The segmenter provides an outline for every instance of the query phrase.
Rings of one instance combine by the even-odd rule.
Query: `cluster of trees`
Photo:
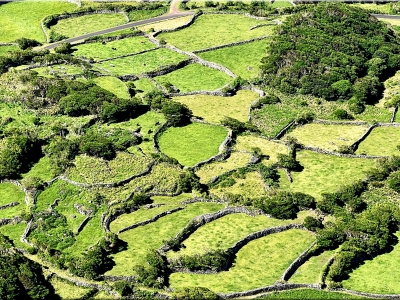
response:
[[[168,263],[166,257],[162,255],[156,250],[149,250],[146,255],[147,265],[143,266],[144,265],[136,265],[134,268],[135,272],[138,274],[137,281],[142,284],[146,286],[157,288],[162,288],[166,283],[167,277],[169,273]]]
[[[14,67],[31,62],[33,58],[43,56],[49,53],[49,50],[33,51],[29,48],[26,50],[14,51],[6,53],[5,55],[1,56],[0,57],[0,74],[7,72],[10,67]]]
[[[221,297],[207,288],[203,287],[186,287],[182,289],[175,292],[174,293],[172,297],[173,300],[193,300],[202,299],[215,300],[219,300],[222,298]]]
[[[228,251],[219,249],[220,250],[210,251],[203,254],[196,254],[191,256],[189,255],[182,255],[175,259],[170,262],[170,268],[181,268],[188,269],[192,271],[196,271],[200,270],[205,271],[207,270],[218,271],[226,270],[228,266],[229,260],[231,255]]]
[[[323,3],[313,6],[306,6],[301,12],[287,18],[283,24],[278,27],[274,38],[267,48],[267,57],[262,59],[262,78],[264,83],[277,88],[286,93],[295,93],[310,94],[330,100],[345,99],[352,99],[348,109],[355,113],[361,113],[364,103],[370,103],[380,98],[383,87],[382,81],[400,68],[400,45],[395,33],[384,24],[373,17],[367,12],[359,8],[337,3]]]

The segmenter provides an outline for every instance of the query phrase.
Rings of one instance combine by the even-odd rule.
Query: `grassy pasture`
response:
[[[299,267],[289,280],[289,282],[298,283],[319,283],[319,279],[323,268],[326,264],[332,255],[333,255],[334,251],[326,251],[317,256],[313,256],[301,266]]]
[[[226,249],[232,246],[237,241],[254,232],[271,227],[302,222],[305,216],[309,215],[309,212],[301,212],[296,220],[280,220],[263,216],[257,216],[253,217],[245,214],[230,214],[205,225],[201,227],[197,230],[187,239],[182,243],[186,246],[177,252],[168,252],[168,257],[175,257],[181,255],[192,255],[196,253],[202,254],[210,250],[222,249]]]
[[[297,151],[297,159],[304,168],[303,172],[292,172],[293,182],[289,187],[290,190],[309,194],[319,199],[322,192],[334,192],[342,185],[350,183],[349,178],[351,182],[365,178],[365,172],[374,166],[375,162],[371,159],[345,158],[320,154],[309,151]]]
[[[149,31],[151,28],[155,31],[171,29],[174,29],[187,23],[192,17],[193,16],[183,16],[185,17],[180,17],[168,20],[158,22],[146,25],[138,26],[138,29],[145,32]]]
[[[13,242],[16,247],[24,249],[24,248],[29,247],[28,245],[20,241],[20,239],[27,225],[24,221],[20,223],[16,224],[11,224],[5,225],[0,227],[0,233],[10,238]]]
[[[133,56],[123,58],[119,58],[112,60],[100,63],[94,65],[105,69],[109,71],[113,75],[139,74],[141,73],[150,71],[169,64],[177,63],[182,60],[186,58],[186,55],[180,54],[164,48],[156,49],[156,50]]]
[[[22,204],[24,204],[24,200],[25,194],[20,187],[17,186],[11,183],[10,183],[4,182],[6,183],[0,183],[0,206],[8,204],[14,202],[18,202]],[[1,214],[1,209],[0,212]]]
[[[221,71],[193,63],[186,66],[173,72],[160,76],[156,77],[155,80],[162,85],[167,82],[168,82],[179,88],[180,92],[188,92],[202,90],[213,90],[221,88],[232,80],[230,77]]]
[[[275,292],[269,293],[258,299],[308,299],[312,300],[317,299],[331,299],[335,300],[342,299],[370,299],[364,297],[351,295],[351,294],[336,292],[322,290],[308,289],[297,289],[293,290],[279,292]]]
[[[224,206],[220,204],[200,203],[189,204],[186,209],[185,209],[159,219],[155,223],[151,223],[145,226],[133,229],[120,234],[118,237],[128,243],[128,249],[113,255],[114,260],[116,264],[113,269],[106,273],[109,275],[133,275],[132,267],[136,264],[141,264],[145,263],[145,254],[148,249],[156,249],[162,246],[163,240],[168,239],[174,236],[193,218],[199,215],[216,211]]]
[[[149,209],[142,208],[134,212],[128,214],[124,214],[120,216],[110,224],[110,230],[116,233],[120,230],[130,225],[147,220],[165,211],[173,209],[177,207],[182,206],[181,202],[192,197],[192,195],[184,193],[174,197],[160,196],[152,197],[155,203],[159,203],[163,204],[162,206]]]
[[[221,272],[217,274],[208,274],[206,275],[182,273],[173,273],[170,277],[170,283],[172,288],[182,288],[188,286],[201,286],[206,287],[215,292],[230,292],[247,290],[272,284],[279,279],[285,270],[298,256],[303,251],[311,244],[313,237],[311,233],[306,231],[294,229],[265,237],[252,241],[242,248],[237,254],[234,266],[228,271]]]
[[[385,294],[400,294],[400,287],[398,283],[400,279],[398,270],[399,266],[400,248],[400,244],[396,244],[391,252],[377,256],[372,260],[368,260],[366,261],[349,275],[351,277],[347,280],[343,281],[343,288],[372,293]],[[396,233],[397,238],[400,238],[400,232]]]
[[[137,21],[155,17],[163,14],[166,12],[166,8],[164,7],[160,7],[160,8],[152,10],[135,10],[128,13],[129,20],[132,22],[133,21]]]
[[[140,97],[152,90],[155,89],[155,85],[154,84],[150,79],[146,78],[142,78],[133,82],[136,88],[137,93],[136,96],[136,97]]]
[[[261,176],[258,172],[251,172],[246,174],[246,176],[244,179],[240,178],[234,178],[235,182],[232,186],[228,187],[214,187],[210,192],[214,194],[223,198],[225,193],[229,193],[243,195],[250,197],[258,197],[265,196],[266,192],[264,186]]]
[[[235,152],[230,155],[228,159],[222,161],[214,162],[210,164],[203,165],[200,169],[196,171],[196,175],[200,176],[200,182],[205,184],[209,182],[213,177],[220,175],[224,173],[240,167],[243,167],[249,163],[251,155],[246,153]]]
[[[360,144],[356,152],[357,154],[364,153],[371,155],[386,156],[399,155],[399,150],[395,147],[399,144],[400,136],[400,128],[394,127],[378,127],[374,128],[367,138]]]
[[[17,50],[20,48],[17,46],[12,45],[8,46],[0,46],[0,56],[2,56],[8,53],[8,52],[12,52]]]
[[[177,159],[182,164],[186,166],[191,166],[212,156],[218,154],[218,150],[220,145],[227,135],[226,129],[220,126],[216,126],[197,123],[193,123],[184,127],[175,127],[169,128],[159,137],[159,144],[161,151],[169,156]]]
[[[107,58],[116,57],[122,55],[133,53],[149,49],[155,48],[155,45],[149,42],[148,39],[142,36],[137,36],[108,42],[104,45],[100,42],[77,45],[71,49],[76,50],[73,52],[74,56],[80,57],[93,58],[98,60]],[[116,50],[111,49],[116,47]]]
[[[257,41],[246,44],[229,47],[211,51],[201,53],[197,54],[203,59],[221,64],[225,66],[233,72],[233,73],[246,79],[250,79],[258,76],[259,70],[260,61],[265,55],[265,50],[268,40],[260,40],[262,41]]]
[[[87,183],[110,182],[115,182],[129,177],[135,174],[143,172],[147,167],[150,162],[148,158],[123,152],[118,152],[116,158],[110,161],[86,155],[81,155],[76,157],[74,162],[75,166],[69,169],[67,173],[68,178],[75,181]]]
[[[296,138],[299,142],[307,146],[311,146],[334,151],[338,149],[341,145],[349,146],[357,140],[364,134],[368,127],[369,126],[361,126],[339,125],[329,125],[313,123],[297,127],[291,132],[284,137],[292,137]]]
[[[192,110],[194,115],[201,117],[206,121],[210,123],[219,123],[226,115],[244,122],[248,121],[248,109],[253,101],[258,98],[258,94],[247,90],[240,90],[235,96],[227,97],[204,95],[194,95],[175,97],[174,100],[187,105]]]
[[[181,49],[192,51],[230,43],[262,36],[267,36],[272,34],[273,26],[260,27],[250,31],[250,28],[258,24],[266,23],[265,21],[252,19],[241,15],[220,15],[202,15],[189,27],[175,32],[163,33],[157,36],[158,39],[164,39],[169,43]]]
[[[99,86],[111,92],[119,98],[128,99],[130,98],[127,87],[124,82],[119,79],[115,77],[109,76],[105,76],[103,77],[99,77],[94,79],[93,81]]]
[[[54,288],[57,295],[62,299],[77,299],[81,298],[86,294],[88,293],[90,289],[74,285],[74,284],[65,281],[56,277],[53,277],[50,281],[51,284]]]
[[[21,2],[11,2],[0,6],[0,28],[2,28],[2,33],[0,37],[0,42],[10,42],[22,37],[26,38],[35,39],[41,42],[46,42],[45,36],[41,28],[40,22],[45,16],[53,14],[61,13],[65,11],[71,11],[77,7],[76,5],[70,3],[59,1],[44,1],[40,2],[32,1],[25,1]]]
[[[55,26],[51,26],[50,30],[68,37],[73,37],[78,36],[97,31],[120,25],[126,23],[126,18],[121,14],[94,14],[90,15],[87,15],[59,20]]]
[[[262,160],[266,164],[271,164],[277,161],[277,154],[282,153],[287,154],[288,150],[286,146],[281,144],[270,141],[256,136],[248,135],[242,135],[237,137],[235,146],[233,148],[237,151],[243,151],[252,152],[252,149],[257,147],[261,149],[261,153],[264,155],[268,155],[270,156],[269,160]]]

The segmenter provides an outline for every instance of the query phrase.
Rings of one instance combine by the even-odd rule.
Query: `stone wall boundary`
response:
[[[78,227],[76,231],[75,235],[77,235],[83,230],[86,225],[90,220],[92,217],[91,213],[90,215],[87,215],[86,217]]]
[[[297,125],[296,124],[295,120],[292,120],[291,122],[278,132],[278,134],[272,139],[277,140],[278,140],[286,134],[289,129],[293,126]]]
[[[161,134],[167,130],[168,126],[168,122],[165,122],[157,129],[153,136],[153,147],[155,152],[157,153],[161,153],[160,149],[159,148],[158,139]]]
[[[0,219],[0,227],[5,225],[12,224],[17,224],[23,221],[23,219],[17,216],[17,217],[12,218],[8,218]]]
[[[378,124],[374,124],[370,126],[363,135],[350,146],[353,150],[355,152],[358,148],[361,142],[362,142],[367,138],[374,128],[378,126]]]
[[[156,47],[154,48],[148,49],[132,53],[122,55],[114,57],[108,58],[103,59],[95,61],[98,63],[102,62],[111,61],[116,59],[130,57],[130,56],[134,56],[142,54],[153,51],[159,48]]]
[[[177,63],[172,64],[160,67],[160,68],[146,72],[140,74],[141,77],[155,77],[164,75],[172,72],[182,68],[194,62],[192,58],[187,58],[189,59],[185,59]]]
[[[245,44],[257,41],[266,39],[272,37],[270,36],[264,36],[255,38],[252,39],[235,42],[230,43],[216,46],[211,47],[192,51],[192,53],[196,54],[206,52],[220,49],[228,47],[236,46]]]
[[[193,14],[192,17],[187,23],[172,29],[162,29],[153,33],[152,36],[155,37],[160,34],[163,33],[173,32],[181,30],[186,28],[192,25],[195,21],[201,14]]]
[[[365,155],[349,154],[345,154],[337,152],[327,150],[316,147],[312,147],[308,146],[300,145],[298,148],[315,152],[322,154],[333,155],[333,156],[351,158],[356,158],[371,159],[375,159],[380,158],[385,156],[375,156]]]
[[[282,280],[286,281],[290,279],[290,278],[298,268],[302,265],[311,257],[313,253],[312,250],[314,246],[316,243],[316,241],[314,241],[304,252],[300,254],[300,255],[296,260],[292,262],[288,268],[286,269],[281,278]]]
[[[395,121],[398,110],[398,106],[396,105],[393,110],[392,115],[390,122],[390,123],[394,123]]]
[[[30,232],[32,225],[33,219],[31,219],[27,224],[27,226],[24,231],[20,239],[20,241],[29,245],[32,247],[34,247],[34,245],[27,240],[27,238]]]
[[[16,206],[20,204],[19,202],[14,202],[0,206],[0,210],[6,209],[12,207]]]
[[[340,121],[322,120],[316,119],[311,122],[313,123],[328,125],[351,125],[356,126],[369,125],[369,123],[364,121]]]

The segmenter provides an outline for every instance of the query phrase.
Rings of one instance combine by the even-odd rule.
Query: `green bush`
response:
[[[387,180],[388,184],[389,187],[398,193],[400,193],[400,171],[396,171],[392,173],[391,173],[388,178]]]
[[[34,47],[42,45],[41,43],[33,39],[24,38],[20,38],[15,41],[18,45],[20,49],[24,50],[33,48]]]
[[[181,290],[176,291],[172,296],[172,300],[196,300],[201,299],[214,300],[218,300],[222,299],[218,295],[207,288],[201,287],[186,287]]]
[[[323,227],[322,221],[319,219],[314,218],[310,216],[307,216],[304,220],[303,224],[305,228],[306,228],[311,231],[315,231],[318,229]]]
[[[350,120],[354,118],[346,111],[347,110],[342,109],[336,109],[332,114],[334,118],[341,120]]]

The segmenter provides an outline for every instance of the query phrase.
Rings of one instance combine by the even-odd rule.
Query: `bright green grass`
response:
[[[131,275],[134,273],[132,267],[137,264],[141,264],[145,263],[145,254],[148,249],[157,249],[163,245],[163,241],[174,236],[193,218],[202,214],[217,211],[224,206],[220,204],[200,203],[195,203],[187,206],[187,208],[183,210],[159,219],[155,223],[151,223],[145,226],[136,228],[125,232],[119,235],[119,238],[127,242],[128,244],[128,249],[113,255],[116,266],[106,274],[113,275]]]
[[[223,161],[219,161],[204,165],[198,170],[197,169],[196,173],[200,178],[200,182],[206,184],[214,177],[235,169],[246,166],[249,162],[252,154],[245,153],[235,152],[231,153],[230,157]]]
[[[87,15],[59,20],[56,25],[52,26],[50,30],[68,37],[73,37],[82,35],[93,32],[98,31],[126,23],[126,18],[121,14],[95,14],[91,15]]]
[[[95,66],[108,70],[111,74],[116,75],[136,74],[140,74],[146,72],[159,68],[160,66],[164,66],[176,63],[187,58],[187,56],[164,48],[160,48],[152,51],[137,55],[123,58],[119,58],[101,63],[95,64]]]
[[[242,151],[251,152],[253,148],[260,148],[261,154],[270,156],[269,160],[262,161],[266,164],[271,164],[277,161],[277,154],[279,153],[288,154],[288,148],[284,145],[270,141],[266,139],[255,136],[247,135],[242,135],[237,137],[234,149],[238,151]]]
[[[265,21],[252,19],[241,15],[220,15],[202,15],[189,27],[175,32],[163,33],[157,36],[158,39],[164,39],[169,43],[181,49],[192,51],[230,43],[238,41],[251,39],[257,37],[264,36],[268,36],[272,34],[273,26],[262,27],[252,30],[249,29],[258,24],[266,23]]]
[[[26,38],[35,39],[41,42],[45,42],[45,36],[41,28],[40,21],[46,16],[72,10],[78,6],[66,2],[58,1],[29,2],[25,1],[21,2],[11,2],[0,6],[0,28],[2,28],[2,32],[0,36],[0,42],[10,42],[22,37]]]
[[[109,294],[104,291],[99,291],[96,295],[91,298],[92,299],[97,299],[101,300],[108,299],[120,299],[115,296]]]
[[[192,255],[196,253],[202,254],[211,250],[222,249],[226,249],[232,246],[241,239],[252,233],[266,228],[285,225],[287,224],[300,223],[303,221],[304,217],[311,214],[308,212],[301,212],[299,218],[292,220],[280,220],[263,216],[252,217],[245,214],[230,214],[205,225],[201,227],[197,230],[187,239],[182,243],[186,246],[177,252],[168,252],[168,257],[173,257],[181,255]]]
[[[0,56],[2,56],[9,52],[11,52],[15,51],[19,49],[19,48],[20,47],[11,45],[9,46],[0,46]]]
[[[124,82],[119,79],[115,77],[109,76],[105,76],[103,77],[97,77],[97,78],[93,80],[97,85],[109,91],[118,97],[124,99],[128,99],[130,98],[127,87]]]
[[[224,194],[228,193],[242,195],[249,197],[259,197],[267,195],[265,189],[261,176],[257,171],[253,172],[247,173],[245,179],[239,178],[234,178],[235,182],[232,186],[228,187],[222,187],[216,186],[210,192],[224,199]]]
[[[44,181],[48,181],[54,178],[55,176],[51,168],[50,161],[46,156],[40,159],[28,172],[22,175],[23,178],[34,177],[39,178]]]
[[[147,19],[151,18],[164,14],[167,10],[167,8],[163,7],[160,8],[152,10],[134,10],[128,13],[129,20],[131,21],[135,21]]]
[[[110,224],[110,231],[117,233],[120,230],[130,225],[150,219],[159,214],[165,211],[173,209],[177,207],[182,207],[181,202],[188,199],[193,195],[184,193],[174,197],[159,196],[153,197],[154,203],[162,203],[162,206],[149,209],[146,209],[143,207],[138,210],[128,214],[124,214],[120,216]]]
[[[288,282],[299,283],[308,283],[312,284],[315,283],[319,283],[320,278],[323,268],[326,264],[334,252],[332,251],[326,251],[317,256],[313,256],[307,261],[297,269]]]
[[[258,76],[259,70],[260,61],[265,55],[265,51],[268,40],[262,40],[246,44],[224,48],[216,50],[200,53],[197,55],[206,60],[218,63],[225,66],[233,72],[233,73],[246,79],[250,79]]]
[[[178,88],[182,92],[186,92],[202,90],[213,90],[221,88],[232,80],[230,77],[221,71],[203,66],[198,64],[189,64],[189,65],[168,74],[156,77],[155,79],[158,83],[162,84],[168,82],[172,84]]]
[[[292,290],[280,292],[273,292],[265,295],[259,299],[263,299],[308,299],[312,300],[316,299],[335,299],[333,300],[342,299],[370,299],[364,297],[351,295],[344,293],[327,291],[323,290],[305,289],[295,289],[297,290]]]
[[[290,189],[297,192],[301,192],[309,194],[319,199],[321,193],[330,192],[334,192],[343,185],[365,178],[365,172],[375,165],[375,161],[370,159],[346,158],[320,154],[309,151],[297,151],[297,159],[304,168],[303,172],[292,172],[293,181],[290,185]]]
[[[343,145],[348,147],[361,137],[366,131],[368,127],[366,126],[335,125],[329,125],[313,123],[297,127],[291,132],[284,137],[285,140],[288,137],[293,137],[297,139],[301,144],[308,146],[316,147],[333,151],[338,150],[339,147]]]
[[[155,85],[154,84],[150,79],[146,78],[142,78],[133,82],[136,88],[137,94],[135,95],[136,97],[140,97],[152,90],[155,89]]]
[[[400,289],[399,282],[400,278],[398,270],[399,269],[400,249],[400,244],[396,244],[391,252],[377,256],[372,260],[368,260],[350,274],[350,279],[343,281],[343,287],[349,289],[365,292],[373,293],[392,294],[400,294]],[[396,236],[400,239],[400,232],[396,232]]]
[[[355,3],[349,5],[354,6],[362,8],[368,10],[378,10],[382,13],[385,14],[389,14],[390,12],[390,3],[386,3],[382,4],[377,3]]]
[[[212,156],[218,154],[218,148],[227,135],[226,129],[222,127],[197,123],[193,123],[184,127],[176,127],[168,128],[161,136],[159,140],[159,144],[161,151],[162,151],[169,156],[177,159],[182,165],[191,166]]]
[[[18,202],[22,204],[24,204],[25,193],[23,192],[21,188],[11,183],[0,183],[0,206],[8,204],[14,202]],[[0,212],[1,214],[1,209]]]
[[[364,153],[369,155],[388,156],[395,155],[399,155],[400,153],[396,146],[400,143],[399,141],[400,137],[400,128],[394,127],[378,127],[374,128],[367,138],[360,144],[356,152],[357,154]]]
[[[63,299],[77,299],[81,298],[86,294],[87,294],[90,289],[74,285],[74,284],[67,282],[56,277],[55,277],[50,280],[51,285],[54,287],[56,294],[60,296],[62,300]]]
[[[82,56],[87,58],[102,59],[109,58],[141,51],[153,48],[155,48],[155,45],[149,42],[148,39],[142,36],[138,36],[136,37],[126,38],[109,42],[104,45],[101,42],[84,44],[73,47],[76,51],[73,52],[74,56],[80,57]],[[116,50],[111,49],[116,47]]]
[[[188,286],[200,286],[208,288],[213,291],[223,293],[247,290],[270,285],[276,282],[287,268],[312,242],[313,236],[310,232],[294,229],[265,237],[252,241],[242,248],[237,254],[234,266],[227,271],[216,274],[209,274],[205,275],[182,273],[173,273],[170,277],[170,284],[172,288],[182,288]]]
[[[0,219],[7,218],[12,218],[18,216],[22,215],[21,214],[26,208],[25,202],[20,202],[20,204],[15,206],[0,210]]]
[[[291,1],[285,0],[276,0],[272,5],[272,7],[276,8],[283,7],[290,7],[293,5],[289,2]]]
[[[27,225],[24,221],[20,223],[16,224],[11,224],[5,225],[0,227],[0,233],[8,237],[13,241],[14,245],[18,248],[26,248],[28,245],[20,241],[20,239]]]
[[[192,17],[191,15],[188,16],[180,17],[163,21],[158,22],[140,26],[138,26],[138,29],[144,32],[148,32],[151,28],[155,31],[163,30],[168,29],[174,29],[187,23]]]
[[[218,123],[226,116],[228,116],[237,119],[242,122],[248,121],[248,113],[250,105],[254,100],[258,98],[258,94],[247,90],[240,90],[235,96],[227,97],[204,95],[194,95],[175,97],[174,100],[187,105],[192,111],[195,116],[201,117],[206,121],[210,123]]]

